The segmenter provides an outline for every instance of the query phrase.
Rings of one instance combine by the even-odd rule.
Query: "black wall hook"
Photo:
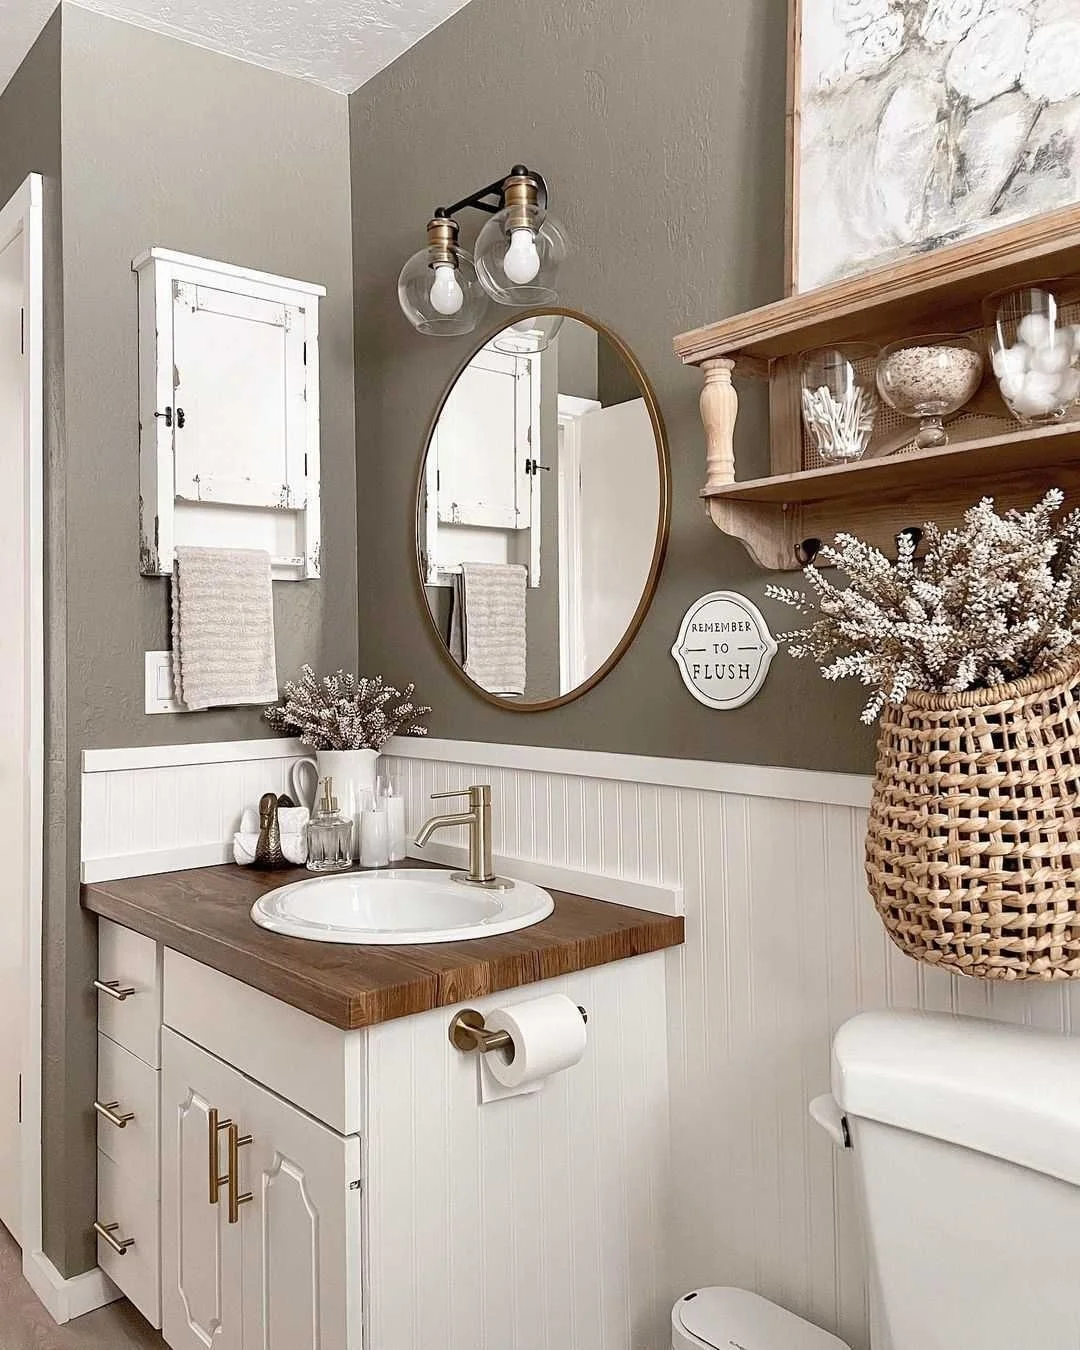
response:
[[[796,544],[794,550],[796,558],[801,566],[808,566],[813,564],[822,546],[822,539],[814,537],[809,537]]]

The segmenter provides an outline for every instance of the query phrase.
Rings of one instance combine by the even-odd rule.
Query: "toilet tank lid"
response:
[[[673,1323],[706,1345],[725,1350],[734,1345],[746,1350],[849,1350],[848,1346],[829,1333],[762,1297],[744,1289],[729,1287],[710,1287],[694,1291],[678,1301],[673,1310]]]
[[[845,1114],[881,1122],[951,1142],[1080,1185],[1080,1040],[1013,1024],[937,1013],[883,1011],[860,1014],[840,1027],[833,1045],[833,1094]]]

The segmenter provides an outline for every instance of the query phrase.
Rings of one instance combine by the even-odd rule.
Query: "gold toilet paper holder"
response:
[[[455,1014],[449,1025],[449,1039],[452,1045],[459,1050],[466,1053],[476,1050],[485,1053],[510,1046],[513,1040],[507,1031],[489,1031],[486,1027],[483,1014],[474,1009],[466,1008]],[[588,1023],[588,1015],[585,1008],[578,1004],[578,1010],[584,1022]]]

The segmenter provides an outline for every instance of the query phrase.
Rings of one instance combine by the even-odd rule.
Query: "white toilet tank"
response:
[[[846,1118],[860,1180],[876,1286],[877,1320],[885,1339],[875,1339],[874,1350],[1077,1350],[1080,1345],[1080,1041],[1013,1025],[940,1014],[883,1012],[860,1015],[841,1027],[834,1040],[833,1093]]]

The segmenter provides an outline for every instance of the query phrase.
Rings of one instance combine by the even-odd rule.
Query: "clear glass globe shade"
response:
[[[559,314],[542,314],[532,316],[513,322],[496,334],[489,345],[495,350],[505,354],[526,356],[536,354],[546,349],[557,335],[563,323],[564,316]]]
[[[457,249],[457,267],[452,269],[435,250],[425,247],[412,256],[403,267],[398,280],[398,299],[403,313],[417,331],[426,335],[451,337],[469,334],[477,328],[488,306],[488,297],[477,278],[471,255],[463,249]]]
[[[558,300],[558,271],[568,252],[568,241],[564,228],[555,218],[534,206],[527,208],[528,231],[521,225],[520,208],[515,214],[512,229],[510,210],[503,209],[491,217],[482,228],[475,244],[476,271],[482,285],[493,300],[506,305],[532,308],[555,304]]]

